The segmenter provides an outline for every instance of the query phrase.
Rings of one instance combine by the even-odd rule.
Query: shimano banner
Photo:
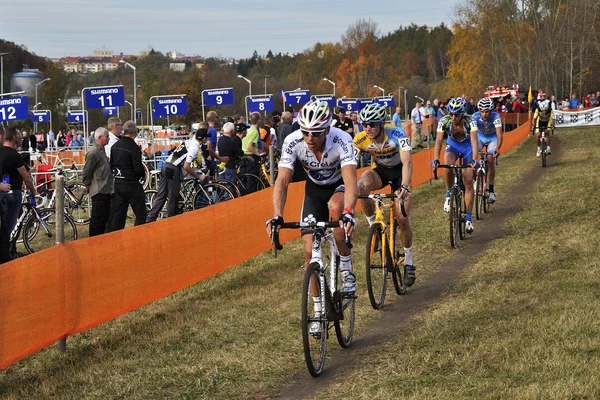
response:
[[[554,111],[555,121],[555,125],[557,128],[564,127],[589,126],[600,125],[600,107],[597,107],[589,109],[583,109],[579,111],[570,112],[566,111]]]

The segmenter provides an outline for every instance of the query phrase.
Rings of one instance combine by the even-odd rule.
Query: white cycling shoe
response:
[[[538,149],[536,153],[536,157],[538,157],[538,159],[541,155],[541,149]]]
[[[311,323],[309,329],[309,333],[313,336],[320,336],[322,329],[321,330],[322,324],[320,323],[315,321]],[[315,318],[318,318],[316,315]]]
[[[472,223],[472,222],[467,220],[465,226],[466,233],[470,233],[469,234],[474,232],[474,227]]]
[[[349,295],[353,295],[356,291],[356,280],[355,275],[351,272],[350,271],[347,275],[342,278],[342,282],[341,293],[344,294]]]
[[[445,200],[444,207],[444,211],[447,213],[449,213],[450,209],[450,197],[446,197]]]
[[[488,201],[491,205],[491,203],[495,203],[497,200],[496,196],[495,196],[494,192],[490,192],[488,197]]]

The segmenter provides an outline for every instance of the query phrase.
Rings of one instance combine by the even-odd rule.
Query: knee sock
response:
[[[342,276],[343,277],[347,276],[348,274],[352,272],[351,255],[347,255],[347,256],[340,255],[340,261],[341,263],[340,268]]]
[[[466,215],[466,219],[467,221],[471,221],[472,223],[472,212],[467,212]]]
[[[405,265],[413,265],[412,254],[412,247],[408,248],[404,248],[405,257],[404,264]]]

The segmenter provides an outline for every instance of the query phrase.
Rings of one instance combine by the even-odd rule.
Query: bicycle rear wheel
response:
[[[321,303],[322,310],[319,318],[315,318],[314,302],[315,298],[311,294],[311,285],[316,283],[317,291],[320,291],[320,282],[321,278],[319,273],[320,267],[318,263],[311,263],[307,268],[304,278],[302,292],[302,310],[301,314],[302,318],[302,331],[303,345],[305,360],[309,373],[314,377],[319,376],[323,369],[325,362],[327,331],[328,325],[326,315],[325,301],[323,293],[318,296],[316,296]],[[310,327],[313,322],[319,323],[320,333],[310,333]]]
[[[194,196],[193,201],[193,208],[194,210],[202,208],[225,201],[233,199],[234,195],[224,186],[220,184],[214,183],[211,183],[204,185],[198,190]]]
[[[331,265],[332,268],[335,267],[336,273],[337,289],[334,298],[341,312],[341,318],[334,321],[334,325],[337,339],[339,344],[342,348],[346,348],[350,346],[353,338],[355,317],[355,299],[354,295],[342,295],[340,291],[342,279],[339,256],[336,256],[335,265]]]
[[[475,203],[476,219],[479,220],[482,218],[484,212],[485,204],[485,177],[482,171],[478,170],[476,177],[476,184]]]
[[[38,210],[40,220],[33,214],[29,217],[24,226],[23,239],[25,247],[30,254],[56,245],[56,210],[49,208]],[[64,217],[64,242],[77,240],[77,231],[76,226],[72,218],[65,214]]]
[[[242,196],[248,194],[252,193],[265,188],[264,182],[257,176],[253,174],[245,173],[243,174],[238,174],[238,180],[240,192]]]
[[[86,193],[86,188],[84,184],[80,182],[74,182],[67,184],[66,188],[72,196],[67,195],[65,198],[67,205],[67,209],[69,216],[73,218],[74,222],[79,225],[84,225],[89,223],[91,218],[91,203],[89,193]]]
[[[449,222],[449,228],[450,240],[451,248],[458,248],[460,217],[459,213],[458,200],[458,195],[457,190],[454,186],[451,191],[450,199]]]
[[[222,185],[226,187],[231,191],[235,198],[240,197],[241,193],[238,187],[232,182],[226,179],[219,179],[214,182]]]
[[[387,266],[383,255],[385,250],[382,241],[382,228],[380,223],[374,223],[370,228],[369,235],[366,244],[366,280],[369,298],[371,304],[374,309],[379,309],[383,305],[386,293],[387,271]]]
[[[547,154],[547,145],[545,140],[541,140],[541,155],[542,167],[546,167],[547,166],[547,162],[546,158]]]

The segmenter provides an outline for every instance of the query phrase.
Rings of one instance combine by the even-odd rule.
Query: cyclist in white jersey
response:
[[[286,137],[283,143],[277,178],[273,193],[274,217],[267,222],[267,233],[271,234],[271,225],[279,225],[283,223],[283,213],[288,189],[297,159],[307,172],[304,201],[301,216],[302,221],[315,220],[319,221],[342,220],[341,228],[333,230],[340,255],[342,278],[342,292],[352,294],[356,291],[355,277],[352,271],[351,253],[344,241],[344,230],[349,237],[356,224],[354,218],[354,209],[357,199],[356,163],[352,138],[348,133],[331,126],[332,116],[327,103],[314,100],[308,103],[300,110],[298,118],[300,128]],[[302,231],[306,266],[310,262],[312,251],[312,238],[309,231]],[[320,328],[318,323],[311,330]],[[321,309],[314,311],[318,315]]]
[[[487,187],[489,190],[489,202],[494,203],[497,199],[494,190],[495,168],[495,159],[498,155],[503,142],[502,123],[500,116],[497,112],[493,111],[495,109],[493,101],[489,98],[483,97],[477,104],[479,111],[472,115],[472,119],[477,126],[478,148],[480,152],[483,146],[487,146],[487,164],[488,168]]]

